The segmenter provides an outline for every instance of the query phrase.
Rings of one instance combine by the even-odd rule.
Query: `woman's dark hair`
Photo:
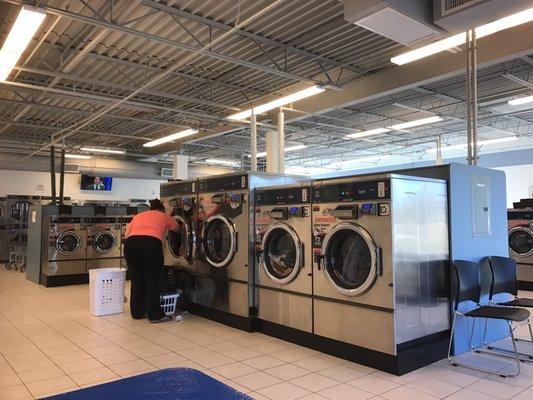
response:
[[[150,208],[151,210],[155,210],[163,212],[165,212],[165,208],[163,204],[160,200],[156,198],[157,199],[150,200]]]

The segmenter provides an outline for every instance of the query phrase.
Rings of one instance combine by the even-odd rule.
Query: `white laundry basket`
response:
[[[182,292],[183,291],[179,290],[175,293],[171,293],[161,294],[160,297],[160,303],[163,310],[166,315],[171,316],[175,314],[176,312],[177,300],[180,296]]]
[[[92,315],[99,316],[122,313],[124,309],[124,300],[125,290],[126,270],[119,268],[102,268],[98,269],[93,269],[89,270],[90,300],[90,311]]]

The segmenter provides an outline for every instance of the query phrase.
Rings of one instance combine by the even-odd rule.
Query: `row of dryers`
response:
[[[252,188],[242,183],[262,174],[220,176],[203,180],[163,184],[161,194],[181,227],[179,233],[168,233],[166,264],[182,267],[183,285],[192,309],[223,322],[249,321],[240,325],[302,343],[312,343],[323,350],[339,349],[337,354],[364,362],[382,362],[381,368],[396,371],[399,353],[407,354],[428,338],[444,336],[449,327],[449,297],[447,287],[448,236],[446,183],[442,181],[388,174],[317,181],[278,186],[268,185]]]

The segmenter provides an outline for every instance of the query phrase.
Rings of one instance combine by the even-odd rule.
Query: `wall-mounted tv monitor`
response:
[[[81,175],[81,190],[110,191],[112,188],[112,177],[95,176],[85,175]]]

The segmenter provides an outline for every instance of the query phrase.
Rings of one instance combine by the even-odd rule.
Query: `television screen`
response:
[[[93,176],[87,175],[82,175],[81,180],[81,190],[89,190],[110,191],[112,188],[112,177]]]

